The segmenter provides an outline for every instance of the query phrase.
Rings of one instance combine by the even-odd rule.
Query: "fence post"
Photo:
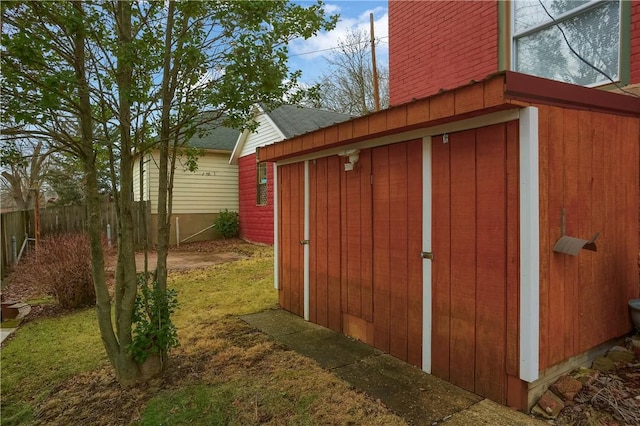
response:
[[[179,221],[179,217],[176,216],[176,242],[178,248],[179,246],[180,242],[180,238]]]
[[[17,262],[17,240],[15,236],[12,236],[11,239],[11,249],[13,264],[15,265]]]

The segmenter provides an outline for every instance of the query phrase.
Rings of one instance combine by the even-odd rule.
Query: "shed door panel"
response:
[[[300,316],[304,316],[304,265],[303,246],[300,242],[304,239],[304,163],[302,162],[278,167],[278,203],[280,241],[279,260],[279,303],[282,308]]]
[[[359,154],[359,158],[353,170],[345,171],[341,160],[341,221],[343,225],[342,234],[342,312],[370,323],[373,319],[372,249],[372,220],[371,149],[364,149]]]
[[[509,210],[517,199],[517,180],[512,177],[517,172],[512,166],[517,159],[517,134],[512,131],[513,123],[506,123],[449,135],[449,143],[443,143],[442,137],[434,138],[432,144],[433,178],[433,298],[432,373],[464,388],[499,402],[506,403],[507,391],[507,372],[513,369],[506,366],[507,348],[517,336],[513,331],[513,312],[517,299],[512,293],[517,291],[517,278],[511,266],[517,259],[517,244],[513,244],[513,236],[518,236],[518,224]]]
[[[422,140],[414,141],[373,148],[372,161],[373,189],[373,292],[374,346],[414,365],[420,365],[422,353],[422,261],[420,254],[422,239],[422,173]]]
[[[341,316],[341,237],[340,172],[343,164],[338,156],[332,156],[318,159],[309,163],[309,205],[310,239],[309,288],[310,302],[309,307],[310,321],[340,332],[342,323]]]

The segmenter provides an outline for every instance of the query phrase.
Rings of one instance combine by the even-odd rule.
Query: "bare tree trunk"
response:
[[[134,161],[131,138],[131,106],[130,95],[132,87],[133,72],[131,56],[135,54],[131,49],[132,41],[132,20],[131,2],[121,1],[116,4],[116,19],[120,51],[118,59],[116,80],[118,85],[121,156],[120,161],[120,194],[118,206],[120,219],[118,223],[118,262],[116,282],[115,314],[117,335],[119,343],[119,356],[123,365],[128,366],[120,371],[120,383],[124,385],[134,383],[140,379],[140,371],[137,364],[132,358],[129,352],[129,347],[132,342],[132,321],[137,291],[137,275],[136,271],[132,206],[133,165]]]
[[[93,146],[93,134],[90,99],[89,94],[89,86],[86,78],[84,45],[85,37],[84,29],[80,25],[73,36],[74,42],[74,64],[75,74],[79,89],[79,116],[82,160],[86,182],[86,195],[88,214],[88,225],[92,262],[92,273],[96,296],[96,309],[101,336],[109,359],[119,378],[120,368],[119,345],[111,325],[111,304],[106,282],[104,267],[104,255],[102,246],[100,197],[98,189],[97,176],[97,171]],[[80,16],[84,15],[82,1],[74,1],[73,5]]]
[[[163,69],[162,92],[162,104],[160,138],[159,184],[158,195],[158,213],[157,217],[158,233],[157,267],[156,274],[159,291],[166,292],[167,286],[167,271],[166,260],[168,255],[170,222],[170,215],[168,211],[168,187],[167,183],[169,166],[168,162],[170,137],[170,120],[171,102],[173,95],[172,72],[171,68],[172,56],[172,44],[175,6],[173,1],[169,1],[168,7],[165,40],[165,53]]]

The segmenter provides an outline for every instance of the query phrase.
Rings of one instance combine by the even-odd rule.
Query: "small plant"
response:
[[[129,351],[136,362],[142,364],[152,354],[157,354],[164,358],[170,349],[178,346],[177,331],[170,318],[177,305],[176,291],[170,289],[163,293],[158,287],[157,280],[153,280],[150,287],[148,283],[148,274],[140,273],[138,279],[139,291],[136,298],[132,322],[134,326],[132,343],[129,347]]]
[[[238,213],[227,209],[220,211],[214,222],[215,228],[225,239],[230,238],[237,237],[239,234],[239,224]]]
[[[32,253],[27,257],[22,259],[10,276],[10,284],[14,283],[29,291],[24,296],[35,297],[41,297],[45,295],[52,295],[60,306],[65,309],[73,309],[95,305],[96,298],[92,275],[88,236],[80,234],[68,234],[44,238],[40,242],[37,253]]]

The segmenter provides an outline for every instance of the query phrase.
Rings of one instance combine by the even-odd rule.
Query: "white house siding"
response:
[[[210,151],[198,159],[198,168],[196,172],[185,170],[180,161],[177,162],[173,190],[173,214],[195,214],[218,213],[222,210],[227,209],[234,211],[238,211],[238,166],[228,164],[230,153],[218,153]],[[152,215],[157,211],[157,196],[159,180],[158,159],[158,154],[154,153],[152,160],[145,163],[146,175],[148,179],[150,193]],[[139,199],[139,188],[134,195],[134,199]],[[134,171],[137,177],[137,165]],[[134,182],[134,189],[138,185]]]
[[[149,179],[149,164],[151,160],[151,155],[146,155],[143,164],[144,164],[143,168],[144,172],[143,177],[144,192],[142,198],[145,201],[149,199],[149,187],[148,183]],[[139,167],[139,161],[135,161],[133,171],[133,197],[134,201],[140,201],[140,190]]]
[[[256,120],[259,124],[254,133],[249,134],[243,146],[239,157],[253,154],[256,152],[256,148],[265,145],[273,143],[285,139],[284,136],[277,128],[271,120],[265,113],[257,115]]]

